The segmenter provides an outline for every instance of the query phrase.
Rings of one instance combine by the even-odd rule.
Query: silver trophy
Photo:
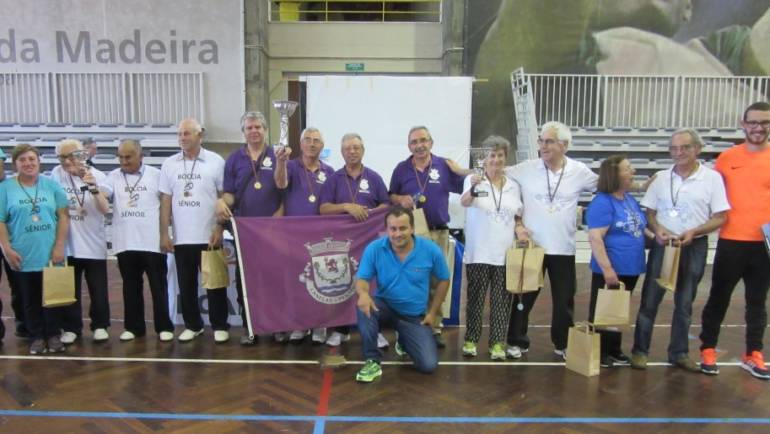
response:
[[[87,150],[81,149],[72,152],[71,157],[75,161],[76,165],[77,175],[82,178],[89,172],[89,168],[87,162],[90,156]],[[86,191],[90,188],[88,185],[84,185],[80,187],[81,191]]]
[[[274,145],[274,151],[277,152],[287,146],[288,146],[289,118],[295,111],[299,103],[294,101],[284,100],[273,100],[273,107],[280,113],[280,135],[279,142]]]
[[[494,149],[486,147],[484,148],[480,147],[478,148],[471,148],[470,152],[471,154],[471,162],[475,174],[483,179],[485,175],[485,170],[484,165],[486,159],[493,150]],[[489,192],[479,185],[471,191],[474,197],[484,197],[488,196]]]

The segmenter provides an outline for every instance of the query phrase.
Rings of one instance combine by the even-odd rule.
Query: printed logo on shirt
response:
[[[49,223],[45,223],[43,224],[33,224],[25,226],[24,229],[25,233],[30,233],[42,231],[48,231],[52,229],[52,225]]]
[[[22,198],[24,199],[19,199],[18,204],[21,205],[25,205],[32,204],[33,200],[28,198]],[[43,203],[48,202],[47,198],[43,196],[44,197],[38,197],[37,200],[38,203]]]
[[[184,199],[177,201],[177,206],[180,207],[193,207],[197,208],[201,207],[200,201],[194,200],[187,200]]]
[[[362,179],[359,185],[360,190],[361,192],[368,193],[369,187],[370,187],[367,179]]]
[[[327,178],[325,172],[322,171],[318,173],[317,177],[316,182],[322,184],[326,181]]]
[[[198,173],[188,174],[190,173],[180,173],[182,174],[177,174],[177,180],[201,180],[202,176]]]
[[[124,187],[123,191],[129,193],[131,193],[132,190],[136,192],[141,191],[148,191],[146,186],[142,185],[138,185],[135,187]]]
[[[271,168],[273,165],[271,158],[267,157],[265,157],[263,161],[263,167],[266,168]]]
[[[146,216],[144,211],[138,210],[125,210],[120,213],[120,217],[123,218],[145,218]]]
[[[435,168],[431,168],[429,174],[429,182],[434,183],[440,183],[440,179],[439,181],[440,175],[439,170]]]

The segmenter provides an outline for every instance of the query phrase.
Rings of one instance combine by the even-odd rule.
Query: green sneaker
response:
[[[503,362],[506,358],[505,348],[503,344],[501,343],[495,343],[490,350],[490,356],[492,360],[503,360]]]
[[[376,361],[371,359],[365,361],[365,363],[361,370],[357,373],[356,378],[357,381],[367,383],[372,382],[377,379],[381,377],[382,371],[380,364]]]
[[[466,341],[463,346],[462,348],[462,352],[464,356],[473,357],[477,356],[477,347],[475,343],[474,342]]]

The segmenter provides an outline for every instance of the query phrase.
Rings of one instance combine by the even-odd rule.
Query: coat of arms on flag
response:
[[[322,242],[304,244],[310,256],[310,260],[299,277],[300,282],[304,283],[309,294],[316,300],[325,304],[338,304],[348,299],[354,294],[353,279],[358,267],[358,262],[349,253],[352,241],[336,241],[331,238],[325,238]]]

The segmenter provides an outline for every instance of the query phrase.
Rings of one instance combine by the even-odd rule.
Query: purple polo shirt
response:
[[[314,173],[305,168],[299,158],[287,162],[287,170],[288,188],[284,190],[285,204],[285,216],[295,216],[318,215],[320,204],[320,196],[322,188],[330,179],[334,174],[334,169],[330,166],[321,161],[320,166]],[[309,198],[311,194],[315,196],[315,202],[311,202]]]
[[[327,203],[337,204],[344,203],[356,203],[370,209],[374,208],[383,203],[390,203],[388,193],[383,180],[379,174],[369,168],[365,167],[360,175],[355,179],[349,176],[344,167],[335,172],[325,184],[321,191],[320,204]]]
[[[224,192],[233,194],[235,198],[235,204],[233,208],[234,216],[272,216],[281,204],[282,196],[280,190],[276,187],[273,175],[276,161],[272,147],[266,144],[266,150],[252,169],[252,160],[245,146],[230,155],[226,161],[223,186]],[[255,180],[253,171],[257,169],[257,177],[261,185],[260,189],[254,188]]]
[[[427,199],[424,203],[415,202],[418,208],[424,209],[427,222],[430,227],[444,227],[449,223],[448,203],[449,193],[462,193],[464,177],[451,171],[444,158],[431,154],[431,166],[422,171],[416,171],[412,163],[412,156],[398,164],[392,173],[389,192],[393,194],[415,196],[421,192],[420,184],[425,187],[422,193]]]

